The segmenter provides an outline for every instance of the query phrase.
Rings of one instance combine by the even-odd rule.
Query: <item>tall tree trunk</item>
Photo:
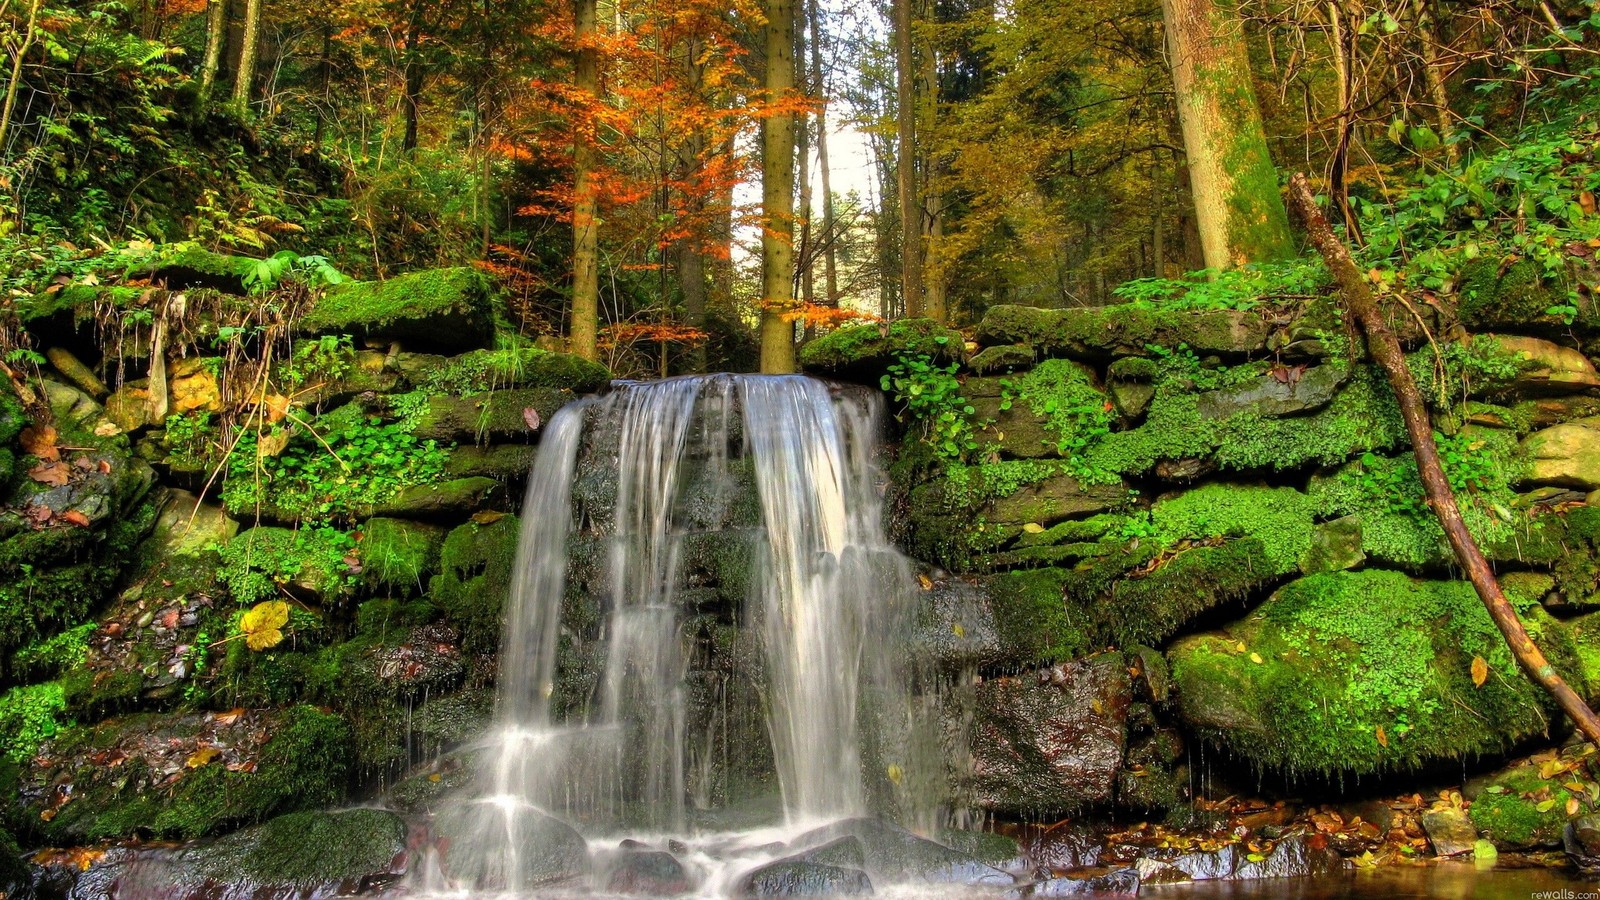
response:
[[[420,48],[426,5],[422,0],[414,0],[406,32],[403,61],[405,129],[402,146],[404,152],[414,151],[418,145],[421,94],[423,85],[424,70],[420,54]]]
[[[597,359],[599,278],[598,265],[598,217],[595,175],[598,155],[592,121],[580,121],[575,128],[574,147],[574,199],[573,222],[574,239],[571,317],[569,332],[571,352],[586,359]],[[593,101],[598,90],[598,59],[592,43],[597,23],[597,0],[575,0],[575,31],[578,48],[575,70],[575,87],[584,100]]]
[[[924,316],[922,289],[923,277],[921,205],[916,176],[916,111],[912,0],[893,0],[895,40],[898,150],[896,155],[898,203],[901,215],[901,268],[902,300],[906,317]]]
[[[1318,206],[1304,174],[1296,174],[1290,184],[1291,197],[1316,249],[1321,253],[1340,288],[1347,309],[1367,339],[1368,352],[1390,380],[1411,440],[1427,500],[1444,531],[1458,561],[1516,658],[1533,680],[1545,688],[1588,739],[1600,746],[1600,718],[1557,673],[1527,631],[1504,594],[1488,562],[1467,527],[1443,469],[1426,407],[1394,333],[1389,329],[1364,276]]]
[[[1159,156],[1157,154],[1153,159],[1151,172],[1154,215],[1151,248],[1152,265],[1150,275],[1156,278],[1165,278],[1166,237],[1165,224],[1167,193]]]
[[[1338,133],[1328,169],[1329,193],[1349,236],[1359,244],[1363,240],[1357,220],[1350,204],[1347,178],[1349,167],[1349,157],[1356,123],[1353,90],[1353,75],[1356,47],[1354,34],[1348,26],[1346,13],[1337,0],[1331,0],[1326,4],[1330,27],[1330,39],[1336,77],[1338,82]],[[1356,16],[1349,16],[1352,23]]]
[[[202,59],[201,82],[197,105],[197,109],[203,109],[209,104],[220,71],[222,51],[227,42],[227,0],[208,0],[206,10],[206,42]]]
[[[812,121],[809,115],[796,116],[797,156],[799,193],[797,215],[798,240],[796,262],[799,278],[800,298],[803,308],[809,308],[815,301],[814,252],[814,235],[812,217],[814,197],[811,166],[812,132]],[[804,20],[800,20],[797,9],[795,56],[797,68],[805,58],[807,38],[805,34]],[[816,88],[801,74],[806,96],[815,96]],[[808,323],[804,330],[808,339],[812,330]]]
[[[936,255],[943,237],[943,197],[939,190],[942,168],[940,159],[930,151],[924,178],[919,185],[918,212],[925,229],[919,249],[923,270],[923,309],[927,317],[944,324],[948,318],[947,299],[943,260]],[[921,70],[921,95],[924,109],[923,126],[917,129],[925,138],[936,133],[939,109],[938,57],[933,47],[928,47],[923,55]]]
[[[1231,0],[1162,0],[1179,114],[1206,265],[1218,269],[1293,256],[1295,251],[1253,88],[1242,22]]]
[[[261,10],[264,0],[245,0],[245,11],[242,44],[232,94],[232,103],[241,112],[247,111],[252,98],[259,41]]]
[[[1426,0],[1411,0],[1414,22],[1413,32],[1416,36],[1423,65],[1424,80],[1428,89],[1436,125],[1449,163],[1454,167],[1461,162],[1461,147],[1450,104],[1448,90],[1434,41],[1443,37]]]
[[[809,0],[812,79],[820,101],[816,117],[816,134],[823,212],[821,235],[824,266],[825,305],[837,306],[840,299],[838,295],[836,215],[831,180],[827,110],[827,88],[822,59],[823,26],[819,0]]]
[[[794,305],[794,245],[795,115],[787,112],[767,117],[763,127],[762,148],[763,231],[761,240],[763,289],[760,329],[761,371],[767,373],[789,373],[795,371],[794,326],[791,317]],[[784,103],[794,86],[794,47],[795,9],[792,0],[767,0],[766,55],[765,89],[770,103]]]
[[[733,260],[735,208],[734,185],[730,180],[719,187],[715,200],[716,222],[713,237],[719,250],[711,262],[711,277],[712,291],[708,305],[727,317],[732,317],[735,300],[735,272]],[[735,138],[730,137],[725,140],[720,152],[731,158],[737,151]]]
[[[677,273],[684,306],[685,323],[693,328],[705,330],[708,295],[704,247],[705,236],[697,231],[707,206],[705,196],[699,188],[691,188],[684,197],[688,217],[695,225],[677,243]],[[701,40],[691,37],[687,42],[684,65],[687,84],[691,93],[697,97],[703,88],[704,72],[699,60],[702,50]],[[707,148],[703,136],[697,133],[688,136],[684,145],[685,165],[695,174],[704,169],[704,159]],[[706,346],[703,341],[692,345],[687,354],[690,370],[703,373],[707,366]]]

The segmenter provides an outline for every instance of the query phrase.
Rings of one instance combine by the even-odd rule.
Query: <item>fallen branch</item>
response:
[[[1505,596],[1489,564],[1466,525],[1443,470],[1427,410],[1398,341],[1384,319],[1369,286],[1315,200],[1305,175],[1299,172],[1290,182],[1290,203],[1301,218],[1317,251],[1323,256],[1340,289],[1346,307],[1365,337],[1370,356],[1384,371],[1396,397],[1412,443],[1426,497],[1446,535],[1455,556],[1519,663],[1535,681],[1544,687],[1588,739],[1600,746],[1600,718],[1555,670],[1532,639]]]

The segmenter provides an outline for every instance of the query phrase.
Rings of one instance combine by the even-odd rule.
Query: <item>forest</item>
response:
[[[0,0],[0,897],[839,895],[937,883],[1015,896],[1130,895],[1149,884],[1307,877],[1339,895],[1564,889],[1600,874],[1600,5],[1585,0],[301,0]]]

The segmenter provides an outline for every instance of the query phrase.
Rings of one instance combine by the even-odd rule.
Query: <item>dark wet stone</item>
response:
[[[1139,874],[1132,868],[1084,877],[1064,877],[1045,880],[1030,886],[1019,896],[1032,897],[1090,896],[1097,897],[1132,897],[1138,895],[1141,882]]]
[[[559,820],[525,808],[510,821],[509,843],[521,849],[516,858],[517,872],[507,869],[513,859],[505,852],[508,823],[500,806],[487,803],[474,803],[447,809],[434,819],[435,839],[443,849],[442,864],[445,874],[453,880],[482,889],[492,889],[515,883],[526,885],[553,885],[584,878],[590,865],[587,842],[577,831]]]
[[[1240,880],[1311,877],[1329,875],[1343,870],[1346,865],[1337,852],[1325,846],[1313,846],[1312,840],[1299,834],[1280,839],[1266,854],[1253,854],[1244,845],[1232,844],[1208,851],[1187,851],[1152,849],[1145,852],[1134,866],[1145,883],[1165,883],[1177,881]]]
[[[1448,808],[1424,812],[1421,817],[1421,824],[1438,856],[1445,857],[1471,852],[1478,838],[1478,832],[1467,813],[1460,809]]]
[[[854,836],[865,852],[865,869],[881,883],[916,882],[1008,886],[1014,882],[1011,876],[966,854],[918,836],[897,826],[877,819],[859,818],[837,822],[808,833],[795,841],[799,846],[837,841],[841,837]]]
[[[874,893],[870,878],[865,872],[787,858],[761,867],[741,878],[737,894],[744,897],[869,895]]]
[[[607,878],[607,890],[615,893],[644,895],[657,897],[678,895],[687,892],[691,886],[689,876],[682,864],[669,852],[649,849],[634,841],[623,841],[624,849],[611,862],[611,870]]]
[[[1131,681],[1123,655],[1112,653],[1057,666],[1024,677],[988,680],[979,685],[970,737],[971,769],[958,775],[975,801],[984,808],[1027,813],[1062,813],[1111,799],[1126,747],[1125,719],[1131,700]]]
[[[1563,846],[1571,862],[1584,872],[1591,874],[1600,874],[1600,814],[1590,814],[1572,820],[1566,825],[1563,835]]]
[[[1313,847],[1311,840],[1302,836],[1293,836],[1278,841],[1264,859],[1255,862],[1242,853],[1232,878],[1242,880],[1247,879],[1315,877],[1328,875],[1341,871],[1346,867],[1342,858],[1332,849],[1325,847]]]
[[[791,858],[799,861],[848,869],[866,869],[866,851],[860,839],[852,835],[847,835],[806,851]]]
[[[942,670],[948,672],[994,665],[1004,661],[1005,652],[997,629],[993,605],[987,592],[983,587],[955,578],[935,579],[933,588],[921,594],[916,632],[916,645]]]
[[[1063,871],[1091,867],[1097,865],[1104,850],[1104,842],[1094,828],[1082,825],[1067,825],[1047,830],[1029,842],[1029,855],[1042,868],[1054,871]]]

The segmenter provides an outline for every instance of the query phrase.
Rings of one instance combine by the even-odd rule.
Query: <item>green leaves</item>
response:
[[[979,447],[974,420],[977,411],[962,395],[960,382],[956,376],[960,365],[937,366],[928,354],[901,354],[897,362],[889,366],[880,383],[883,390],[892,394],[895,400],[905,403],[907,414],[924,424],[926,440],[943,463],[959,463]],[[949,338],[941,336],[934,340],[944,344]]]

